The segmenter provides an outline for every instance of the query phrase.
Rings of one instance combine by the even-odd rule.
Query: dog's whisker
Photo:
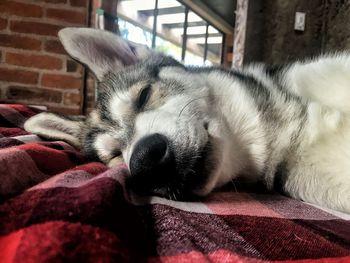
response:
[[[152,121],[149,126],[149,131],[151,131],[157,118],[159,117],[159,114],[158,114],[156,115],[155,115]]]
[[[218,97],[223,96],[225,95],[205,95],[207,96],[203,96],[196,98],[195,98],[190,101],[185,105],[184,105],[179,114],[178,118],[179,118],[187,107],[194,102],[200,100],[204,99],[209,97],[209,98],[217,96]]]
[[[177,198],[176,194],[173,190],[173,195],[174,201],[178,201]]]
[[[236,180],[234,179],[232,179],[231,182],[232,186],[233,185],[235,193],[236,192],[238,192],[237,187],[236,189],[236,185],[234,181]]]

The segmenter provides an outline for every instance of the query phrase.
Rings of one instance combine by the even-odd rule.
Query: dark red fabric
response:
[[[95,162],[87,162],[81,154],[71,146],[63,142],[45,142],[23,131],[23,123],[25,119],[39,112],[40,110],[22,105],[0,105],[0,262],[144,262],[350,262],[350,218],[345,215],[337,216],[296,200],[260,189],[239,188],[238,192],[227,189],[216,192],[200,202],[187,203],[171,201],[155,197],[141,198],[130,195],[124,188],[124,179],[128,174],[125,165],[108,169],[105,165]]]

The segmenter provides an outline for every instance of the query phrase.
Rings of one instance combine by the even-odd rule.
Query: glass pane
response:
[[[185,58],[184,63],[188,65],[203,65],[204,61],[204,50],[203,46],[197,44],[195,40],[197,37],[202,36],[203,32],[202,31],[204,26],[204,35],[205,33],[206,26],[206,22],[200,17],[196,14],[194,12],[190,11],[188,14],[188,18],[187,35],[187,46]],[[201,24],[203,24],[203,26],[197,26]]]
[[[184,63],[187,65],[193,65],[200,66],[204,64],[203,61],[203,56],[198,55],[193,53],[189,51],[187,51],[186,54]]]
[[[155,6],[155,0],[119,0],[122,4],[124,7],[132,9],[141,10],[153,10]],[[176,7],[181,5],[178,1],[174,0],[159,0],[158,3],[158,8],[169,8]]]
[[[180,47],[169,41],[162,39],[164,38],[157,37],[156,44],[157,44],[155,50],[162,52],[169,55],[173,57],[179,61],[181,61],[181,47]]]
[[[140,44],[146,45],[151,48],[152,42],[152,33],[151,33],[124,20],[119,18],[118,20],[118,24],[121,36],[126,39]]]

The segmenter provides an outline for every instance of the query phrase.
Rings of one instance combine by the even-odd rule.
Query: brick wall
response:
[[[83,113],[86,114],[90,112],[94,109],[95,105],[95,99],[96,101],[95,95],[96,93],[97,83],[93,74],[89,69],[87,69],[86,74],[86,84],[85,82],[86,87],[84,97],[84,106]],[[96,24],[95,18],[96,10],[102,6],[102,0],[92,0],[91,5],[91,13],[90,15],[91,19],[90,23],[90,27],[95,27],[95,22]]]
[[[23,103],[41,105],[46,105],[52,111],[70,114],[77,114],[82,113],[82,105],[84,78],[84,68],[67,56],[57,37],[57,31],[67,26],[86,26],[88,0],[0,0],[0,102]]]

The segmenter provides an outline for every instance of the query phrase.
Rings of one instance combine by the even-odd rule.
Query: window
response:
[[[118,22],[121,35],[129,40],[143,44],[163,52],[172,56],[188,65],[205,65],[220,64],[223,34],[187,7],[175,0],[120,0],[118,6]]]
[[[152,43],[152,34],[149,32],[141,28],[136,26],[133,24],[126,21],[122,19],[118,19],[118,24],[120,33],[123,38],[151,47]]]

